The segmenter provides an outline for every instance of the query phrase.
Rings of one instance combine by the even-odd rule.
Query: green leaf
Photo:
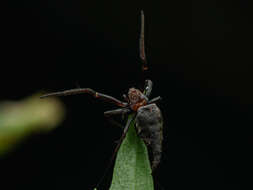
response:
[[[146,146],[142,140],[137,136],[134,125],[134,121],[132,121],[131,125],[125,138],[121,145],[119,150],[117,156],[114,168],[113,176],[111,185],[110,190],[154,190],[152,174],[150,163]],[[132,118],[134,116],[130,115],[128,119]]]

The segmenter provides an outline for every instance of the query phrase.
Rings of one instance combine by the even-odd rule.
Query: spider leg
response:
[[[132,118],[128,119],[126,126],[124,128],[123,133],[119,140],[118,139],[118,143],[115,149],[113,154],[111,162],[112,160],[113,162],[113,160],[115,156],[118,151],[119,148],[125,137],[127,133],[129,128],[132,121],[135,120],[136,116],[135,114]]]
[[[143,92],[146,97],[149,98],[150,95],[152,90],[153,84],[154,83],[150,80],[145,80],[144,91],[145,92]]]
[[[148,69],[147,64],[147,62],[145,52],[144,36],[144,13],[145,12],[141,11],[141,29],[139,42],[140,48],[140,57],[143,63],[142,69],[143,71]]]
[[[114,126],[119,127],[119,128],[124,129],[124,126],[112,118],[110,117],[105,118]]]
[[[107,173],[112,164],[117,152],[118,152],[119,149],[121,144],[123,141],[129,128],[132,121],[136,118],[136,113],[132,118],[128,119],[127,123],[124,129],[122,136],[121,136],[115,149],[112,156],[107,168],[106,169],[104,173],[104,174],[100,180],[97,184],[97,188],[98,187],[104,178],[106,173]]]
[[[157,97],[156,97],[152,99],[149,101],[148,100],[148,104],[151,104],[162,100],[163,99],[159,96]]]
[[[114,125],[119,127],[123,129],[125,127],[122,125],[118,122],[111,118],[111,116],[122,114],[122,116],[123,116],[131,112],[131,110],[126,108],[119,108],[121,109],[112,110],[104,112],[104,116],[106,117],[108,121]]]
[[[104,114],[107,118],[108,117],[115,115],[123,114],[127,114],[131,112],[131,110],[127,108],[121,108],[117,109],[104,112]]]
[[[114,104],[120,107],[126,107],[127,105],[127,103],[125,102],[123,102],[111,96],[97,92],[92,89],[88,88],[79,88],[75,89],[68,90],[57,92],[46,94],[40,97],[40,98],[44,98],[54,96],[63,96],[79,94],[86,94],[86,93],[91,95],[95,97]]]

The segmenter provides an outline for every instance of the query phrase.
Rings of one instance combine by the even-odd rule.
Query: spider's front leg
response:
[[[117,109],[104,112],[104,114],[107,118],[108,117],[116,115],[119,115],[122,114],[120,115],[124,114],[122,115],[128,114],[132,111],[131,110],[127,108],[121,108]]]
[[[131,110],[127,108],[119,108],[121,109],[117,109],[104,112],[104,116],[106,117],[108,121],[112,123],[113,125],[118,126],[123,129],[124,127],[124,126],[113,119],[111,117],[115,115],[122,115],[122,117],[123,117],[131,112]]]
[[[125,107],[129,104],[125,102],[123,102],[111,96],[97,92],[92,89],[88,88],[77,88],[79,89],[74,89],[68,90],[57,92],[46,94],[40,97],[40,98],[44,98],[54,96],[63,96],[79,94],[89,94],[95,97],[96,98],[101,99],[108,102],[112,103],[120,107]]]
[[[140,53],[140,57],[142,61],[143,65],[142,64],[142,69],[143,71],[148,69],[147,64],[146,56],[145,52],[144,33],[144,14],[142,10],[141,12],[141,29],[140,34],[139,45]]]

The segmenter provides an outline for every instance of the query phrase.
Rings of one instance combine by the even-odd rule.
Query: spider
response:
[[[104,112],[104,115],[108,118],[115,115],[121,115],[131,114],[135,115],[130,119],[129,118],[126,125],[124,128],[123,133],[116,148],[114,152],[117,152],[121,143],[125,137],[130,125],[133,120],[135,120],[135,125],[137,133],[144,141],[146,145],[151,147],[153,157],[152,164],[152,171],[156,168],[160,161],[162,149],[162,138],[163,140],[162,132],[163,122],[162,115],[160,110],[155,103],[162,99],[160,96],[154,98],[150,100],[149,98],[151,94],[153,84],[151,80],[145,80],[144,91],[142,92],[138,89],[134,88],[130,88],[127,95],[123,94],[124,101],[119,100],[111,96],[97,92],[92,89],[88,88],[80,88],[68,90],[46,94],[40,97],[43,98],[54,96],[63,96],[79,94],[89,94],[97,98],[113,104],[121,108]],[[141,10],[141,20],[140,45],[140,57],[142,61],[142,67],[143,71],[147,70],[147,63],[145,54],[144,37],[144,14]]]

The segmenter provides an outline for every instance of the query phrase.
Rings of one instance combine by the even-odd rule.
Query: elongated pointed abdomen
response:
[[[162,151],[163,131],[162,132],[163,126],[163,120],[161,112],[159,108],[158,108],[156,104],[148,104],[150,105],[143,106],[138,109],[136,119],[136,129],[138,134],[144,141],[147,146],[149,146],[152,156],[153,157],[151,163],[152,170],[153,170],[157,167],[160,162]]]

